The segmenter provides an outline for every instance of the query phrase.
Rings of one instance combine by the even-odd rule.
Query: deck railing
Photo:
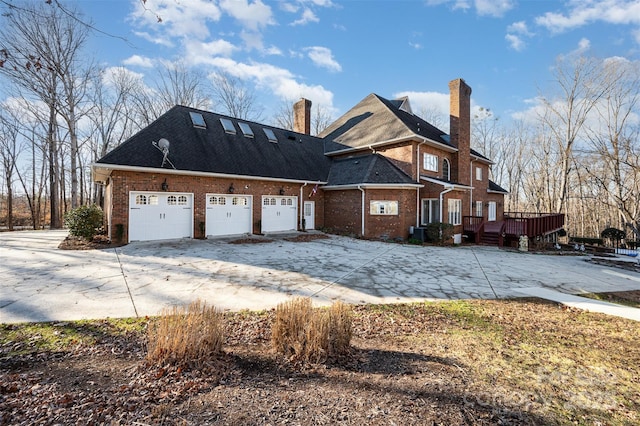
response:
[[[504,233],[510,236],[520,236],[525,235],[530,238],[548,234],[556,231],[560,229],[564,226],[564,214],[544,213],[516,212],[505,212],[504,217],[505,222]]]

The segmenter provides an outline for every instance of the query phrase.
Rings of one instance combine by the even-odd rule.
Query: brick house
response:
[[[461,78],[450,82],[451,113],[450,136],[412,113],[408,99],[388,100],[374,94],[369,95],[316,137],[309,135],[311,102],[303,99],[294,105],[294,132],[178,105],[92,165],[94,180],[104,185],[107,228],[110,239],[126,241],[281,232],[319,228],[370,238],[408,238],[411,228],[442,221],[454,224],[456,242],[461,240],[463,216],[474,216],[488,222],[502,220],[504,190],[488,179],[491,161],[470,148],[470,89]]]

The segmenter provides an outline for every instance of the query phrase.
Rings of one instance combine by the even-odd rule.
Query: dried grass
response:
[[[272,329],[272,342],[276,351],[293,361],[301,361],[317,363],[348,354],[352,335],[351,308],[342,302],[335,302],[331,307],[313,309],[310,298],[296,298],[277,306],[275,319]]]
[[[189,305],[186,309],[182,307],[175,307],[163,310],[159,318],[149,324],[148,333],[148,343],[147,362],[163,366],[168,364],[182,367],[193,365],[197,366],[221,352],[224,339],[224,325],[222,313],[214,307],[197,300]]]

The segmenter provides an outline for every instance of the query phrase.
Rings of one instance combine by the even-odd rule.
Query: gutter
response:
[[[416,181],[419,182],[420,180],[420,146],[426,143],[424,142],[419,142],[417,146],[417,150],[416,173]],[[416,202],[416,227],[420,227],[420,191],[421,190],[417,189]]]
[[[446,189],[439,194],[440,214],[440,222],[444,224],[443,217],[443,204],[444,194],[445,194],[454,190],[455,188],[452,186],[446,186]]]
[[[237,179],[242,179],[258,181],[264,181],[301,184],[308,183],[323,185],[327,183],[326,181],[315,181],[269,177],[231,174],[196,171],[155,168],[136,166],[116,165],[110,164],[94,163],[91,165],[94,182],[104,181],[110,176],[112,171],[126,171],[176,175],[183,175],[218,178]],[[104,180],[96,179],[98,173],[98,169],[103,170],[102,176]]]
[[[471,186],[470,195],[470,208],[469,215],[473,217],[473,186]],[[470,160],[470,186],[473,181],[474,174],[473,171],[473,164],[474,160]],[[487,178],[488,180],[488,175]]]

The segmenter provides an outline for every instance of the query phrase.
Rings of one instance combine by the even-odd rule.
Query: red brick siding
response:
[[[362,191],[357,190],[333,191],[326,191],[325,196],[325,226],[334,232],[349,234],[375,239],[384,237],[393,239],[398,238],[407,239],[409,232],[409,227],[416,224],[416,189],[403,190],[393,189],[365,189],[364,213],[365,217],[365,234],[362,236]],[[370,201],[398,201],[398,215],[370,215]]]
[[[194,226],[193,235],[197,238],[203,238],[199,223],[206,221],[206,193],[229,193],[229,188],[232,183],[236,195],[252,195],[253,233],[260,233],[259,224],[261,219],[263,195],[279,195],[282,188],[285,196],[296,196],[298,200],[298,219],[297,224],[299,228],[301,211],[300,202],[300,190],[303,184],[273,182],[242,179],[215,178],[205,177],[121,171],[113,171],[112,176],[112,209],[110,238],[115,239],[115,226],[121,224],[124,230],[123,241],[128,241],[128,229],[129,195],[130,191],[161,191],[161,185],[166,180],[168,187],[168,192],[178,192],[193,193],[194,199]],[[315,227],[320,228],[324,226],[323,190],[319,190],[312,198],[308,198],[314,186],[310,184],[303,188],[303,201],[310,199],[316,202],[315,209]]]

